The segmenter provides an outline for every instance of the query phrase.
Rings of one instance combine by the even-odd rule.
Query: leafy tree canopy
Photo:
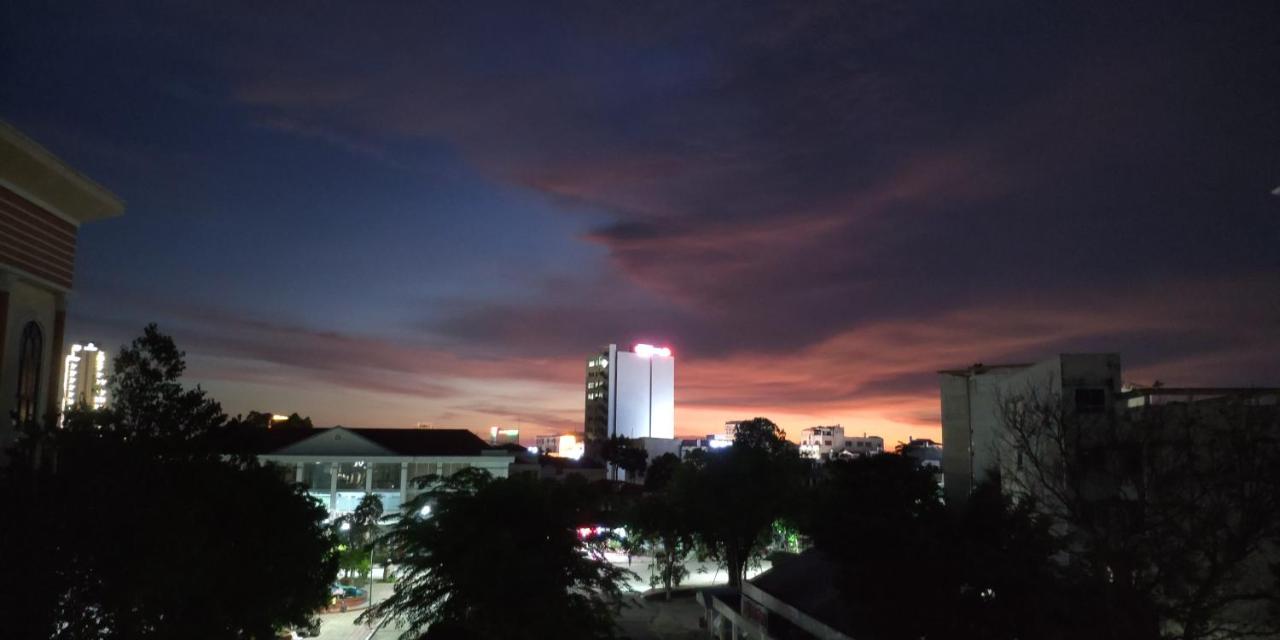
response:
[[[604,460],[620,469],[627,471],[629,475],[643,473],[647,466],[648,452],[640,446],[633,439],[620,436],[614,436],[604,443],[602,454]]]
[[[646,491],[661,491],[669,485],[681,463],[680,458],[676,455],[669,452],[657,457],[650,463],[645,476],[644,484]]]
[[[791,444],[787,441],[785,432],[772,421],[767,418],[757,417],[743,422],[736,427],[734,437],[734,445],[767,451],[772,454],[781,454],[792,448]]]
[[[757,418],[740,425],[733,446],[689,459],[680,467],[667,491],[697,506],[687,511],[694,534],[711,556],[723,562],[728,570],[730,584],[736,586],[743,580],[749,562],[765,548],[774,521],[792,515],[797,503],[796,497],[802,493],[806,466],[775,424],[764,418]]]
[[[236,416],[231,422],[240,426],[268,429],[313,429],[314,425],[309,417],[302,417],[296,411],[281,419],[277,419],[275,414],[268,412],[261,412],[252,410],[242,416]]]
[[[172,340],[150,325],[139,339],[121,349],[109,382],[114,403],[107,411],[81,411],[67,416],[66,429],[29,433],[14,451],[13,463],[0,474],[0,580],[14,587],[0,602],[0,615],[13,637],[102,638],[270,638],[279,626],[302,623],[325,604],[335,569],[333,543],[324,526],[325,511],[298,486],[282,481],[277,470],[253,459],[224,457],[213,444],[226,419],[217,403],[198,389],[185,389],[179,379],[186,365]]]
[[[933,474],[899,455],[830,462],[800,525],[835,567],[835,588],[847,616],[846,623],[857,629],[857,636],[887,640],[933,638],[986,638],[993,639],[1082,637],[1079,621],[1092,621],[1063,603],[1084,604],[1083,599],[1068,600],[1068,584],[1057,574],[1052,558],[1058,549],[1045,520],[1036,516],[1027,504],[1015,507],[992,485],[982,486],[963,515],[943,509]]]
[[[493,639],[521,637],[608,638],[614,634],[612,616],[619,605],[624,572],[599,556],[588,553],[576,530],[590,523],[590,505],[584,503],[581,487],[524,477],[493,479],[481,470],[469,469],[445,478],[407,507],[406,514],[390,530],[382,542],[391,546],[401,571],[394,594],[361,616],[362,621],[390,616],[408,625],[404,638],[415,638],[429,627],[429,637]],[[422,517],[420,508],[430,503],[430,514]]]

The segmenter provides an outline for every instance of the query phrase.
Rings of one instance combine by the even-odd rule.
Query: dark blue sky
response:
[[[889,436],[936,435],[936,368],[1036,358],[1060,351],[1119,350],[1132,382],[1280,385],[1280,199],[1269,192],[1280,184],[1280,14],[1276,3],[785,3],[131,3],[8,3],[0,30],[1,116],[127,200],[126,217],[82,229],[71,335],[116,345],[155,319],[191,353],[193,378],[206,384],[234,412],[252,408],[309,413],[322,423],[402,425],[420,421],[476,428],[513,421],[547,430],[580,426],[582,360],[598,343],[668,341],[678,353],[678,430],[694,434],[749,413],[775,416],[790,430],[831,421]]]

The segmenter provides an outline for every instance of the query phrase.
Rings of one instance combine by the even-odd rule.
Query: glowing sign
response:
[[[667,347],[657,347],[647,344],[638,344],[632,349],[637,356],[648,358],[653,357],[671,357],[671,350]]]

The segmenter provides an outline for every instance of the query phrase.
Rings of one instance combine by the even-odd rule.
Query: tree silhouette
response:
[[[380,541],[391,548],[400,570],[394,593],[360,616],[360,622],[390,617],[408,626],[403,638],[416,638],[425,630],[430,638],[507,638],[520,637],[605,638],[613,637],[613,614],[621,603],[620,581],[627,573],[588,551],[577,529],[591,522],[590,505],[586,504],[580,486],[524,477],[493,479],[482,470],[468,469],[441,480],[429,476],[423,484],[431,488],[409,503],[403,515]]]
[[[652,461],[649,465],[645,475],[644,486],[647,491],[662,491],[670,484],[681,463],[680,458],[673,453],[665,453]]]
[[[275,420],[275,414],[268,412],[261,412],[252,410],[243,416],[237,416],[231,422],[238,426],[252,427],[266,429],[313,429],[314,425],[309,417],[302,417],[295,411],[282,420]]]
[[[805,467],[795,447],[784,440],[782,431],[766,418],[757,418],[740,426],[733,446],[687,460],[676,473],[670,489],[695,506],[686,512],[695,535],[709,554],[727,567],[730,586],[740,586],[750,560],[762,552],[769,539],[774,521],[791,513],[801,492]]]
[[[688,573],[684,563],[692,548],[694,540],[692,523],[694,519],[688,510],[694,506],[688,503],[683,495],[672,491],[645,494],[631,506],[627,521],[628,542],[650,545],[654,551],[654,561],[658,568],[651,586],[662,586],[667,599],[671,598],[671,589],[679,586]]]
[[[334,526],[338,532],[338,537],[344,541],[340,554],[339,566],[345,574],[356,573],[365,577],[372,571],[373,559],[371,554],[380,531],[379,526],[383,517],[383,504],[379,495],[370,493],[364,495],[351,513],[335,520]]]
[[[252,457],[226,457],[213,445],[225,419],[216,401],[181,385],[182,353],[151,324],[142,336],[120,352],[110,382],[115,402],[108,410],[67,415],[66,428],[27,435],[15,450],[12,464],[0,472],[0,580],[19,587],[0,600],[0,618],[7,620],[5,635],[14,637],[123,638],[224,637],[269,638],[279,626],[303,623],[326,602],[336,563],[324,524],[325,511],[299,487],[281,480],[276,469],[258,464]]]
[[[1275,560],[1280,524],[1280,417],[1277,406],[1229,398],[1197,402],[1180,402],[1098,414],[1076,413],[1059,396],[1029,394],[1005,400],[1000,475],[1005,491],[1033,502],[1063,536],[1066,564],[1099,596],[1100,604],[1132,637],[1241,638],[1280,633],[1280,620],[1269,614],[1280,602],[1280,583],[1266,569]]]
[[[735,429],[734,438],[735,444],[776,454],[782,453],[792,445],[787,441],[785,432],[772,421],[767,418],[758,417],[739,423]]]
[[[603,460],[616,468],[627,472],[627,477],[631,478],[644,472],[647,466],[648,452],[637,445],[633,439],[621,436],[614,436],[604,443],[602,454]]]

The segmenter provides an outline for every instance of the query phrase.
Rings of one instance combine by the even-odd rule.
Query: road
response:
[[[606,558],[616,566],[628,569],[636,574],[626,581],[625,588],[629,593],[627,603],[618,620],[623,637],[644,640],[663,638],[689,638],[702,637],[706,634],[697,628],[702,609],[690,598],[678,598],[670,602],[644,600],[636,596],[650,591],[650,577],[655,571],[651,557],[635,556],[629,559],[623,554],[607,553]],[[323,615],[320,640],[366,640],[370,638],[371,628],[353,623],[364,609]],[[691,561],[685,564],[691,573],[682,583],[681,587],[702,587],[727,583],[726,572],[713,562]],[[379,602],[392,593],[394,585],[387,583],[374,583],[374,603]],[[401,630],[392,628],[378,630],[371,640],[391,640],[397,638]],[[752,577],[770,567],[765,561],[762,566],[748,570],[748,577]]]

